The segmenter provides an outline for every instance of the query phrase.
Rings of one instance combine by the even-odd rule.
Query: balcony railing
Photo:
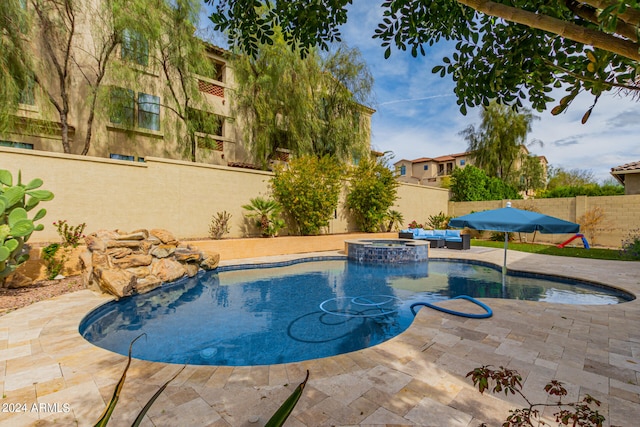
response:
[[[211,95],[220,97],[224,99],[225,95],[225,87],[206,81],[198,79],[198,85],[199,91],[206,93]]]

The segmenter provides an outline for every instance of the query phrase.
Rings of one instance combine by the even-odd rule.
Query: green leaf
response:
[[[6,247],[11,252],[18,248],[19,244],[18,240],[14,239],[10,239],[5,242],[3,247]]]
[[[9,171],[5,170],[0,170],[0,183],[10,187],[11,185],[12,187],[12,175]]]
[[[2,215],[5,211],[6,207],[6,203],[4,198],[0,198],[0,215]]]
[[[10,208],[19,202],[23,200],[25,193],[24,187],[8,187],[4,193],[4,197],[7,199],[6,208]]]
[[[293,393],[290,396],[283,404],[274,414],[269,420],[264,427],[278,427],[282,426],[288,417],[290,415],[301,396],[309,377],[309,371],[307,370],[306,376],[303,382],[297,386]]]
[[[40,209],[36,214],[32,220],[33,222],[37,221],[43,218],[46,214],[46,209]]]
[[[8,225],[13,228],[16,223],[21,220],[27,219],[27,213],[25,209],[21,208],[15,208],[9,213],[8,218]]]
[[[8,258],[11,254],[11,251],[5,246],[0,246],[0,262],[3,262],[8,259]]]
[[[391,48],[390,46],[388,47],[387,48],[384,53],[384,58],[387,59],[390,57],[391,53]]]
[[[138,415],[131,427],[138,427],[142,421],[144,417],[150,408],[159,396],[166,388],[186,367],[185,364],[176,374],[161,386],[147,403]]]
[[[16,222],[14,226],[11,227],[11,235],[14,237],[23,237],[31,234],[34,230],[33,222],[27,219],[23,219]]]
[[[37,178],[35,179],[34,179],[26,185],[26,190],[32,190],[36,188],[38,188],[43,185],[43,183],[42,179]]]
[[[40,201],[48,201],[53,199],[54,198],[54,194],[50,191],[46,190],[35,190],[31,191],[28,191],[25,193],[39,200]]]
[[[134,339],[130,344],[128,354],[128,358],[127,363],[120,379],[117,384],[111,399],[101,416],[94,426],[95,427],[106,427],[109,420],[116,406],[120,396],[121,391],[124,385],[126,379],[126,375],[131,363],[132,357],[132,347],[135,342],[145,334],[143,333]]]

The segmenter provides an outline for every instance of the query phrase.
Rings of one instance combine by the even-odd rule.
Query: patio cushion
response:
[[[443,239],[445,238],[446,232],[445,230],[439,230],[435,229],[437,230],[433,230],[433,236],[438,238]]]
[[[453,242],[453,241],[457,242],[461,242],[462,240],[460,233],[460,230],[454,230],[448,229],[446,230],[445,231],[445,240]]]

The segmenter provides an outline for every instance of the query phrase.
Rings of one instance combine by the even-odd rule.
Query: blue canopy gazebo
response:
[[[451,219],[449,222],[450,227],[462,228],[467,227],[472,229],[505,232],[503,275],[506,273],[506,265],[508,242],[508,232],[525,232],[530,233],[536,231],[547,234],[559,234],[578,233],[580,226],[579,224],[535,212],[512,208],[509,201],[507,207],[503,208],[478,212]]]

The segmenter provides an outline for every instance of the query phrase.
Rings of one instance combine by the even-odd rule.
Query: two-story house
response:
[[[444,179],[445,183],[455,168],[463,168],[470,163],[470,152],[464,153],[451,154],[432,158],[424,157],[413,160],[402,159],[394,164],[398,181],[428,186],[441,187]]]
[[[100,84],[95,110],[91,108],[91,95],[94,91],[95,72],[99,65],[96,53],[105,42],[103,29],[94,27],[109,21],[95,19],[96,11],[103,10],[106,4],[103,0],[89,0],[85,2],[74,2],[73,38],[69,45],[71,58],[66,71],[65,83],[68,111],[65,115],[67,120],[68,148],[63,147],[61,116],[53,104],[51,94],[60,99],[60,80],[51,61],[45,60],[47,45],[42,42],[44,32],[35,27],[24,33],[39,67],[37,77],[26,86],[15,116],[14,126],[0,137],[0,146],[94,156],[129,161],[143,161],[147,156],[239,167],[255,167],[248,144],[243,139],[242,120],[234,117],[231,98],[234,85],[234,72],[227,59],[230,52],[202,41],[204,59],[212,66],[202,68],[206,73],[191,67],[185,80],[200,94],[180,111],[179,104],[185,102],[183,75],[177,72],[166,72],[159,49],[134,30],[124,29],[121,40],[110,55],[104,76]],[[369,128],[373,110],[363,107],[363,124]],[[279,150],[273,161],[286,161],[290,155],[286,150]],[[189,141],[184,116],[188,116],[190,126],[195,126],[193,139]],[[29,2],[22,2],[28,14],[36,16]],[[53,46],[60,58],[64,57],[64,46]],[[90,144],[85,143],[90,134]],[[34,18],[34,27],[39,21]]]

